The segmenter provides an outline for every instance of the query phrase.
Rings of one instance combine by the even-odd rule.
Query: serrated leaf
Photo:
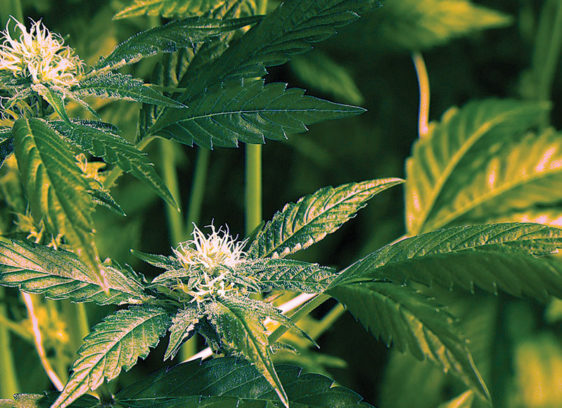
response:
[[[562,247],[562,230],[537,224],[510,224],[475,225],[449,228],[424,234],[387,245],[343,270],[330,287],[335,287],[345,284],[390,279],[394,282],[407,282],[412,281],[430,285],[434,283],[445,288],[456,286],[470,290],[476,286],[486,291],[494,293],[499,289],[516,296],[526,295],[544,301],[551,295],[562,297],[562,265],[559,261],[538,257],[551,254]]]
[[[103,206],[109,209],[118,215],[122,216],[126,216],[125,212],[113,198],[107,190],[103,189],[103,187],[96,186],[96,188],[90,188],[89,192],[95,204]]]
[[[58,115],[61,119],[67,122],[70,122],[64,103],[64,97],[62,96],[56,91],[44,85],[40,84],[33,84],[32,89],[38,93],[53,109]]]
[[[77,164],[76,160],[60,136],[44,120],[31,118],[17,120],[13,129],[15,152],[18,166],[32,213],[37,222],[43,221],[48,231],[54,235],[63,234],[68,241],[79,253],[81,258],[88,266],[93,277],[105,288],[103,273],[99,267],[99,259],[93,238],[93,224],[92,215],[94,207],[89,191],[89,186]]]
[[[187,408],[195,408],[203,406],[210,408],[227,408],[279,407],[278,398],[262,375],[250,362],[230,357],[225,357],[202,362],[196,361],[180,364],[170,369],[163,370],[128,387],[117,394],[116,399],[121,403],[134,408],[150,406],[160,408],[173,406]],[[373,408],[356,393],[346,388],[336,385],[334,381],[322,375],[304,373],[301,368],[280,364],[276,369],[287,393],[291,408]],[[171,405],[166,406],[166,399]],[[173,389],[170,384],[176,385]]]
[[[59,122],[53,122],[52,125],[55,128],[73,144],[95,156],[103,158],[105,162],[116,165],[126,172],[130,173],[139,180],[150,186],[158,195],[175,208],[179,207],[178,206],[165,184],[156,172],[153,165],[149,160],[146,154],[122,137],[110,131],[110,129],[105,129],[90,122],[75,122],[71,123]]]
[[[307,130],[306,125],[326,120],[342,118],[363,113],[364,109],[347,105],[338,104],[305,95],[302,89],[286,89],[285,83],[272,83],[265,85],[263,80],[243,80],[225,84],[218,88],[210,89],[199,98],[191,100],[189,108],[170,111],[164,116],[160,117],[152,127],[150,133],[162,135],[188,145],[196,144],[210,149],[214,146],[229,147],[237,147],[239,140],[246,143],[264,143],[265,139],[281,140],[286,138],[288,133],[300,133]]]
[[[118,45],[112,53],[97,64],[96,69],[116,69],[124,65],[136,62],[143,58],[160,53],[170,53],[175,52],[181,48],[194,47],[196,43],[200,43],[218,37],[223,33],[241,28],[259,22],[262,17],[250,17],[238,19],[231,19],[219,20],[199,17],[195,17],[169,23],[163,26],[153,28],[135,35]]]
[[[562,199],[562,134],[556,133],[553,129],[549,129],[539,135],[529,134],[521,140],[504,146],[474,169],[470,178],[453,198],[447,200],[448,204],[435,213],[440,225],[445,225],[451,222],[460,223],[470,223],[474,220],[501,217],[507,214],[535,207],[545,207],[559,203]]]
[[[200,93],[207,87],[235,78],[251,78],[261,76],[266,73],[264,67],[284,64],[291,56],[311,50],[311,44],[322,41],[334,35],[336,28],[349,24],[358,18],[357,13],[371,8],[376,2],[369,0],[331,0],[317,1],[289,0],[284,2],[271,13],[267,15],[261,23],[251,29],[236,43],[229,48],[209,66],[203,67],[197,72],[198,82],[189,84],[189,89],[185,96],[185,100]]]
[[[73,373],[60,395],[50,408],[63,408],[68,406],[75,400],[84,394],[99,387],[105,380],[109,381],[117,377],[123,368],[126,372],[135,365],[138,358],[146,358],[151,348],[155,347],[168,328],[169,324],[168,312],[164,309],[158,307],[140,306],[125,310],[121,310],[110,316],[94,327],[93,331],[85,338],[83,344],[78,351],[79,356],[72,366]]]
[[[136,79],[129,75],[115,72],[106,72],[102,73],[94,73],[84,79],[72,89],[72,93],[79,97],[86,96],[95,96],[99,97],[120,99],[173,108],[184,108],[182,104],[165,96],[156,90],[145,84],[142,80]]]
[[[309,293],[319,293],[323,292],[337,275],[334,269],[321,266],[317,264],[294,260],[278,259],[273,259],[259,259],[242,264],[240,268],[246,274],[255,278],[264,292],[273,289]]]
[[[353,78],[347,69],[333,60],[326,54],[318,51],[302,56],[297,56],[291,59],[290,66],[295,75],[309,87],[320,91],[348,103],[355,104],[362,104],[364,99]]]
[[[437,216],[438,211],[449,204],[448,200],[462,190],[480,164],[478,160],[486,156],[490,150],[500,142],[505,142],[506,138],[514,140],[532,125],[536,124],[548,107],[547,103],[524,102],[513,100],[491,100],[470,102],[460,110],[451,110],[444,115],[441,123],[435,125],[429,135],[417,141],[413,149],[412,157],[407,160],[406,167],[407,172],[406,193],[406,219],[408,234],[413,235],[435,229],[443,225],[441,218]]]
[[[288,408],[288,398],[276,372],[270,354],[267,332],[259,316],[240,305],[223,298],[219,298],[205,308],[211,323],[221,340],[221,346],[229,352],[242,356],[251,362],[273,388],[284,406]]]
[[[453,318],[431,300],[406,286],[401,286],[391,282],[358,282],[338,286],[328,292],[340,301],[374,336],[381,338],[388,346],[391,342],[401,351],[407,350],[420,360],[427,359],[460,378],[484,397],[489,399],[489,392],[473,362],[465,340],[460,337],[453,329]]]
[[[334,232],[344,223],[354,216],[372,198],[377,194],[404,181],[399,179],[389,178],[342,185],[336,188],[329,187],[323,188],[312,194],[301,198],[297,203],[288,203],[282,211],[276,213],[273,218],[258,234],[247,251],[248,255],[253,258],[278,257],[283,257],[308,247],[324,238],[328,234]]]
[[[169,329],[170,335],[169,344],[164,356],[164,360],[173,359],[176,355],[183,343],[187,340],[194,334],[195,326],[204,315],[199,309],[197,305],[191,304],[179,311],[172,319],[172,323]]]
[[[121,271],[117,268],[105,265],[104,272],[107,281],[108,293],[105,293],[99,282],[91,277],[87,267],[75,254],[62,250],[58,250],[24,241],[8,240],[0,240],[0,285],[17,287],[24,292],[44,295],[48,298],[57,300],[68,299],[74,302],[95,302],[102,305],[110,304],[139,303],[149,298],[144,293],[142,284]]]
[[[411,51],[421,50],[444,44],[455,38],[469,35],[477,31],[509,25],[512,21],[511,17],[498,11],[475,4],[468,0],[400,0],[386,3],[370,17],[364,27],[368,27],[368,35],[377,39],[386,47],[396,48]]]
[[[137,258],[158,268],[167,269],[178,268],[182,267],[175,257],[155,254],[150,254],[137,250],[131,249],[131,253]]]
[[[135,0],[133,4],[117,13],[114,18],[117,19],[127,18],[145,15],[168,17],[183,17],[191,15],[201,15],[220,7],[227,1],[223,0]]]

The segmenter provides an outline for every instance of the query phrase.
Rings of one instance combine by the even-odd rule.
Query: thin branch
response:
[[[423,57],[420,52],[414,52],[412,56],[418,80],[420,93],[419,106],[419,116],[418,125],[419,137],[422,138],[428,134],[429,130],[429,116],[430,94],[430,88],[427,70]]]
[[[49,378],[58,391],[63,391],[64,385],[52,367],[47,357],[44,347],[43,348],[42,335],[40,330],[39,323],[35,311],[32,296],[26,293],[21,293],[28,312],[29,317],[31,322],[34,339],[35,347],[37,351],[42,365]]]

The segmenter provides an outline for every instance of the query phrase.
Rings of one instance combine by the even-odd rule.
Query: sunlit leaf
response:
[[[42,220],[48,231],[54,235],[63,234],[70,244],[79,251],[81,259],[88,265],[90,272],[101,285],[106,287],[98,264],[99,260],[93,240],[93,226],[92,215],[94,206],[89,193],[89,186],[77,164],[76,160],[61,137],[44,120],[33,119],[19,119],[14,126],[13,132],[16,158],[33,216],[38,222]]]
[[[132,76],[115,72],[106,72],[93,74],[84,79],[72,89],[73,93],[80,97],[85,96],[95,96],[99,97],[121,99],[155,105],[176,108],[183,108],[182,104],[169,98],[147,85],[141,80],[133,78]]]
[[[283,257],[308,247],[321,240],[327,235],[335,231],[344,223],[355,216],[357,212],[366,205],[369,200],[379,193],[403,182],[399,179],[380,179],[356,183],[345,184],[336,188],[328,187],[319,190],[311,195],[305,196],[295,203],[290,203],[285,206],[282,211],[276,213],[271,221],[259,232],[247,251],[252,258]]]
[[[148,355],[150,348],[155,347],[168,328],[170,322],[167,310],[158,307],[141,306],[116,312],[94,327],[93,331],[85,338],[83,344],[78,351],[79,357],[74,363],[72,368],[73,372],[64,389],[51,408],[65,408],[82,395],[99,387],[105,380],[109,381],[117,377],[123,368],[126,372],[135,365],[139,357],[144,358]]]
[[[198,309],[197,305],[190,304],[178,312],[172,319],[172,323],[169,329],[170,333],[170,338],[168,346],[164,356],[164,360],[173,359],[179,351],[181,346],[190,336],[194,334],[195,326],[204,315]]]
[[[397,1],[385,2],[383,7],[375,12],[362,27],[358,27],[364,34],[377,38],[383,46],[411,51],[420,50],[444,44],[455,38],[469,35],[477,31],[509,25],[512,21],[511,17],[495,10],[481,6],[469,0],[401,0]]]
[[[114,18],[117,19],[134,17],[144,15],[150,15],[152,16],[159,15],[163,17],[183,17],[191,15],[201,15],[221,6],[227,1],[224,0],[134,0],[133,4],[117,13]]]
[[[98,281],[92,278],[86,265],[73,253],[62,250],[57,250],[23,241],[5,240],[0,242],[0,285],[19,287],[23,292],[41,294],[51,299],[68,299],[75,302],[91,301],[100,304],[140,303],[149,297],[143,293],[143,285],[115,267],[107,265],[103,266],[109,292],[106,294]]]
[[[350,283],[369,282],[390,279],[394,282],[403,282],[414,281],[429,285],[433,283],[446,288],[457,286],[471,291],[475,286],[495,294],[500,289],[517,296],[526,295],[545,301],[549,295],[562,296],[562,263],[552,259],[539,257],[553,253],[562,247],[562,230],[537,224],[516,224],[479,225],[454,227],[424,234],[387,245],[353,264],[340,273],[339,277],[332,283],[332,287]]]
[[[210,322],[217,332],[221,340],[221,346],[230,352],[242,356],[251,362],[273,388],[284,406],[288,408],[288,398],[279,379],[272,362],[267,333],[260,316],[241,305],[224,298],[220,298],[207,307]]]
[[[474,172],[480,168],[483,160],[491,149],[511,139],[515,140],[526,130],[537,122],[548,107],[547,103],[523,102],[512,100],[492,100],[471,102],[459,110],[454,109],[447,112],[440,123],[434,125],[429,135],[416,142],[412,156],[407,162],[406,203],[406,218],[408,233],[411,235],[432,230],[444,225],[443,213],[439,213],[471,179]]]
[[[468,223],[474,220],[508,218],[511,213],[520,220],[531,222],[543,220],[553,226],[561,215],[555,216],[549,209],[542,210],[532,207],[556,205],[562,200],[562,135],[550,129],[538,135],[530,134],[521,140],[503,147],[490,157],[483,159],[481,165],[476,167],[471,176],[454,195],[444,195],[447,202],[436,213],[439,225],[445,225],[450,222],[461,223]],[[526,208],[529,212],[524,216]]]
[[[163,181],[156,172],[153,165],[149,160],[146,153],[142,152],[135,146],[122,137],[108,129],[104,129],[89,122],[75,122],[69,124],[62,122],[53,122],[52,125],[73,144],[95,156],[103,158],[105,162],[119,166],[123,171],[128,172],[141,181],[146,183],[161,197],[173,207],[177,207],[177,204]]]
[[[136,62],[143,58],[160,53],[170,53],[178,51],[180,48],[193,47],[198,43],[218,37],[222,33],[253,24],[259,21],[260,17],[250,17],[238,19],[230,19],[218,20],[196,17],[169,23],[165,25],[147,30],[137,34],[118,45],[112,53],[97,64],[96,69],[103,69],[108,68],[115,69],[127,64]]]
[[[489,392],[474,364],[465,340],[452,330],[454,320],[434,302],[406,286],[402,286],[391,282],[359,282],[340,285],[328,291],[337,299],[374,335],[380,338],[388,345],[392,344],[402,351],[407,350],[420,360],[428,359],[446,371],[450,371],[486,398],[489,398]]]

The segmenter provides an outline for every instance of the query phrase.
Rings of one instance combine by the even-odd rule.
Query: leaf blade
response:
[[[157,344],[168,328],[169,318],[166,310],[158,307],[150,307],[144,306],[119,311],[108,317],[102,322],[95,326],[93,331],[85,338],[83,344],[78,352],[79,357],[73,365],[73,373],[63,390],[51,408],[63,408],[68,406],[75,400],[90,390],[94,390],[102,384],[105,379],[111,380],[117,377],[122,369],[128,370],[136,364],[137,359],[146,357],[150,349]]]
[[[335,188],[329,187],[321,189],[310,195],[303,197],[296,203],[287,204],[283,210],[276,213],[271,221],[259,232],[247,251],[251,258],[283,257],[305,248],[322,239],[328,234],[333,232],[365,206],[367,201],[386,189],[402,183],[401,179],[384,179],[372,180],[359,183],[349,183]]]

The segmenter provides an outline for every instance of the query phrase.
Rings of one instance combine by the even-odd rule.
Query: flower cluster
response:
[[[238,266],[245,262],[246,254],[242,251],[247,241],[238,241],[229,234],[228,229],[216,228],[211,225],[211,234],[207,236],[195,226],[192,240],[181,243],[173,252],[177,260],[189,275],[188,285],[180,284],[179,288],[192,297],[194,301],[200,302],[214,296],[224,296],[231,292],[245,292],[247,287],[252,285],[251,278],[248,282],[248,277],[242,276],[238,273]]]
[[[68,88],[76,84],[83,72],[83,63],[70,47],[64,45],[64,40],[57,34],[51,33],[40,21],[34,22],[28,32],[25,25],[14,19],[17,28],[21,33],[19,39],[12,38],[9,31],[9,23],[5,31],[1,32],[3,39],[0,49],[0,71],[9,71],[16,79],[27,79],[36,84],[50,85],[60,88]]]

